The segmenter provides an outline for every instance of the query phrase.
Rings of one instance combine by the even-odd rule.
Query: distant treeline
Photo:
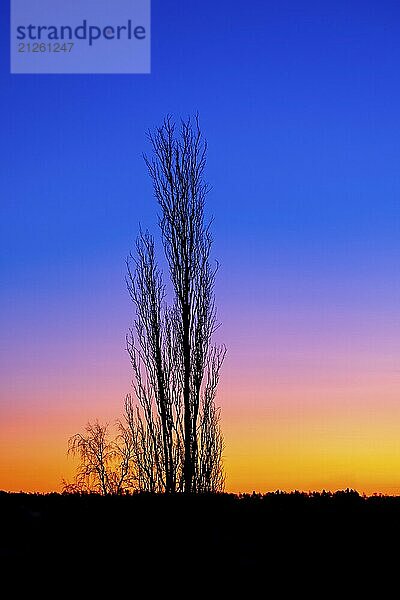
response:
[[[400,497],[380,495],[364,496],[353,490],[332,492],[278,492],[245,494],[163,495],[140,494],[113,496],[101,496],[97,494],[37,494],[0,492],[0,558],[16,560],[20,564],[39,560],[86,564],[106,558],[108,567],[134,564],[137,569],[170,569],[206,562],[209,568],[264,568],[275,569],[282,565],[282,561],[299,567],[306,562],[339,561],[345,569],[356,560],[366,560],[390,547],[389,542],[400,539]]]

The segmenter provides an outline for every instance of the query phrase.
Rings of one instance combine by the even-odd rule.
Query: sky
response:
[[[219,321],[218,340],[229,348],[218,394],[225,440],[226,490],[235,492],[356,488],[362,492],[400,493],[400,34],[400,8],[396,1],[212,1],[152,0],[152,71],[150,75],[9,75],[9,15],[6,1],[1,3],[0,70],[0,490],[59,491],[62,478],[72,479],[75,464],[66,455],[67,439],[94,418],[111,422],[121,415],[124,396],[130,389],[132,376],[124,338],[134,316],[124,281],[126,256],[133,247],[139,224],[157,233],[157,207],[141,153],[151,151],[145,134],[170,113],[178,119],[198,111],[209,148],[206,175],[211,187],[206,211],[213,216],[214,256],[220,264],[216,288]]]

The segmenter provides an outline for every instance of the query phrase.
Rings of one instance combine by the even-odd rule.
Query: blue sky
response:
[[[365,237],[363,249],[368,251],[368,236],[377,229],[388,244],[395,237],[394,224],[397,209],[399,141],[396,132],[399,126],[399,11],[395,2],[332,3],[294,2],[213,3],[153,2],[152,76],[12,76],[8,74],[7,19],[2,19],[1,96],[3,186],[3,236],[10,255],[5,269],[14,271],[12,260],[22,261],[28,245],[31,260],[38,264],[57,259],[58,253],[79,256],[82,251],[97,252],[119,243],[134,228],[137,221],[153,217],[149,183],[140,156],[147,147],[144,131],[160,122],[165,113],[184,116],[198,110],[210,145],[208,176],[215,190],[210,201],[212,212],[227,224],[225,236],[236,235],[245,224],[257,236],[269,220],[268,237],[280,236],[283,228],[294,244],[301,238],[323,240],[347,237],[349,227],[355,237]],[[15,244],[15,224],[24,243]]]

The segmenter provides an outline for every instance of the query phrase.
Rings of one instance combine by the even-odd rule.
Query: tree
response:
[[[135,480],[132,468],[132,442],[130,436],[126,436],[122,426],[118,436],[112,441],[109,437],[108,424],[102,425],[97,420],[94,424],[88,423],[84,434],[78,433],[71,437],[68,444],[68,453],[80,457],[74,484],[64,483],[64,491],[82,491],[97,492],[103,495],[120,494],[134,488]]]
[[[135,308],[134,326],[127,335],[127,347],[133,371],[133,394],[126,397],[123,421],[118,421],[118,436],[110,441],[107,426],[87,424],[85,434],[77,434],[69,440],[69,452],[80,457],[75,486],[105,494],[134,489],[154,493],[193,493],[222,491],[224,486],[222,456],[224,444],[220,426],[220,410],[214,405],[220,371],[226,352],[225,346],[211,346],[211,338],[217,327],[214,287],[218,264],[213,269],[210,259],[212,240],[210,229],[211,222],[205,223],[204,208],[208,187],[203,178],[207,150],[197,119],[182,122],[177,135],[173,121],[168,117],[161,127],[149,136],[153,151],[152,159],[145,158],[161,213],[159,222],[163,247],[170,277],[171,303],[167,304],[167,288],[156,258],[154,238],[147,232],[140,231],[136,244],[136,252],[127,258],[127,286]]]
[[[145,159],[161,211],[159,224],[173,292],[172,306],[165,305],[166,289],[155,255],[154,240],[150,234],[141,232],[136,245],[136,256],[128,259],[128,288],[136,309],[135,323],[126,340],[134,374],[134,389],[138,403],[134,410],[131,397],[126,406],[129,414],[128,427],[137,437],[137,466],[142,472],[141,477],[156,489],[169,492],[182,491],[187,493],[222,490],[223,485],[222,458],[223,440],[220,428],[220,412],[215,406],[215,397],[220,371],[226,352],[225,347],[211,347],[211,338],[217,327],[214,293],[215,276],[219,265],[213,268],[210,261],[211,242],[210,223],[205,223],[204,207],[208,186],[203,177],[207,151],[197,116],[194,123],[189,119],[181,124],[178,136],[171,118],[167,118],[161,127],[149,135],[154,155]]]

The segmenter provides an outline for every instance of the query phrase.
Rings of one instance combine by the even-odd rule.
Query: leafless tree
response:
[[[213,348],[209,355],[207,369],[207,380],[205,385],[201,408],[200,419],[199,468],[197,482],[197,490],[200,492],[210,492],[221,491],[224,487],[225,480],[222,465],[222,456],[224,447],[224,443],[220,428],[220,409],[215,406],[215,400],[216,390],[219,379],[219,373],[225,354],[225,349]]]
[[[197,118],[183,122],[178,132],[170,117],[149,137],[153,151],[152,159],[145,158],[161,213],[159,224],[170,277],[171,301],[167,303],[167,288],[156,259],[154,238],[147,232],[140,232],[134,253],[127,259],[127,286],[135,308],[134,324],[127,336],[127,346],[133,370],[133,394],[126,397],[124,417],[118,424],[118,436],[113,440],[109,439],[108,428],[98,423],[87,425],[85,434],[77,434],[69,440],[69,452],[81,459],[75,485],[80,489],[90,489],[106,494],[132,489],[154,493],[189,493],[222,491],[224,486],[222,456],[224,444],[220,426],[220,412],[215,403],[219,375],[226,351],[224,346],[211,346],[211,338],[217,327],[214,286],[217,269],[210,264],[211,243],[210,224],[205,222],[204,207],[208,187],[203,178],[207,150]]]
[[[141,233],[137,242],[137,259],[131,255],[127,262],[128,272],[127,282],[129,291],[136,308],[136,316],[134,327],[127,336],[127,346],[134,374],[133,387],[139,404],[134,411],[131,396],[125,402],[125,417],[132,435],[136,441],[137,469],[143,468],[140,479],[146,478],[151,489],[164,490],[168,493],[176,491],[180,460],[180,396],[174,389],[177,355],[174,337],[173,316],[163,305],[165,290],[161,274],[156,263],[153,238],[147,233]],[[133,262],[134,271],[130,268]]]
[[[83,434],[79,433],[69,438],[68,453],[79,458],[79,462],[74,483],[70,484],[64,482],[64,491],[84,491],[97,492],[103,495],[118,494],[134,488],[134,482],[135,478],[132,469],[132,439],[121,430],[119,434],[114,440],[110,440],[108,424],[102,425],[97,420],[94,424],[88,423]]]
[[[149,480],[148,460],[156,489],[168,492],[183,491],[187,493],[202,491],[217,491],[223,488],[222,457],[223,442],[219,421],[219,412],[215,405],[215,396],[220,370],[225,354],[225,347],[211,347],[211,337],[217,327],[214,294],[214,285],[217,268],[211,267],[210,254],[212,243],[209,223],[205,223],[204,205],[208,187],[203,178],[207,149],[196,118],[194,124],[190,119],[182,123],[178,135],[171,119],[167,118],[154,134],[149,135],[153,150],[153,158],[145,158],[153,184],[156,198],[161,208],[160,228],[173,291],[172,307],[165,306],[166,289],[155,257],[154,240],[148,233],[141,233],[137,241],[136,256],[128,259],[128,287],[136,309],[135,325],[128,335],[127,343],[134,374],[134,390],[138,403],[131,413],[133,417],[131,429],[139,438],[143,465],[138,465],[143,471],[140,477]]]

